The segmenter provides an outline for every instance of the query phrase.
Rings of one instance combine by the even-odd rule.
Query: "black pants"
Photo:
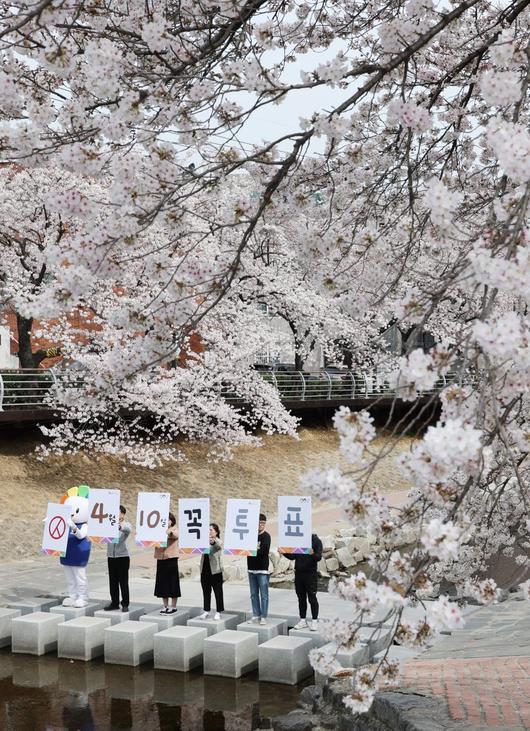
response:
[[[122,606],[129,606],[129,587],[128,578],[130,562],[130,557],[124,557],[108,558],[109,587],[110,589],[111,603],[118,607],[120,603],[119,599],[121,590]]]
[[[295,572],[295,590],[298,598],[299,608],[299,617],[305,620],[307,612],[307,601],[309,601],[312,617],[312,619],[318,619],[319,606],[316,594],[317,592],[317,571],[307,571],[305,572]]]
[[[204,567],[201,573],[201,585],[203,593],[203,605],[204,611],[210,611],[211,607],[211,594],[212,588],[214,593],[216,602],[216,609],[218,613],[224,611],[223,587],[222,588],[223,580],[222,572],[216,574],[212,574],[210,569],[208,556],[205,556],[204,561]]]

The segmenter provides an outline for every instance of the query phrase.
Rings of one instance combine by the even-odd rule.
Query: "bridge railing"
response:
[[[318,372],[288,371],[270,371],[260,371],[260,376],[278,390],[281,400],[287,402],[297,402],[326,401],[335,402],[357,400],[372,400],[382,397],[393,397],[395,392],[382,372],[336,371],[323,370]],[[52,370],[36,369],[0,370],[0,411],[21,410],[45,410],[53,407],[49,399],[49,391],[62,376]],[[439,378],[434,388],[429,391],[424,391],[423,396],[435,394],[446,386],[460,380],[460,374],[450,373]],[[237,384],[223,386],[221,393],[226,400],[232,403],[240,403],[244,400],[237,391]]]

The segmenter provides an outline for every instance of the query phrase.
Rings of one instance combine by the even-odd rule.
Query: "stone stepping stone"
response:
[[[156,633],[154,637],[154,667],[157,669],[187,672],[203,664],[203,648],[204,642],[208,635],[205,628],[176,625]]]
[[[258,637],[255,633],[241,632],[228,629],[215,634],[205,639],[203,650],[204,654],[203,665],[204,673],[208,675],[216,675],[229,678],[238,678],[256,669],[258,665]]]
[[[32,612],[32,613],[12,619],[12,652],[36,655],[43,655],[57,649],[58,625],[63,622],[63,616],[46,612]]]
[[[112,610],[106,611],[100,608],[94,612],[94,617],[99,618],[109,618],[111,622],[111,626],[128,621],[138,620],[148,611],[144,605],[138,604],[130,604],[128,612],[122,612],[121,608],[116,610]]]
[[[8,608],[19,609],[22,615],[26,615],[35,612],[48,612],[52,607],[57,606],[60,602],[59,598],[53,597],[27,597],[23,598],[18,598],[8,603]]]
[[[157,629],[157,625],[149,622],[126,621],[104,629],[104,654],[105,662],[111,664],[134,666],[140,665],[153,659],[154,635]]]
[[[317,648],[321,647],[325,644],[327,644],[327,640],[317,631],[312,631],[308,629],[298,629],[300,630],[292,629],[289,630],[289,636],[294,637],[310,640],[312,644],[312,648]]]
[[[94,616],[95,612],[101,608],[103,602],[95,600],[90,600],[87,606],[79,608],[73,607],[67,607],[60,605],[54,606],[49,609],[50,613],[62,616],[61,622],[69,621],[73,619],[85,616]]]
[[[76,618],[58,625],[58,657],[84,661],[89,661],[104,654],[104,630],[112,625],[110,618],[85,617]]]
[[[156,624],[159,629],[156,631],[161,631],[177,625],[185,625],[190,617],[188,610],[179,609],[173,614],[162,615],[159,610],[145,614],[140,617],[140,622],[152,622]]]
[[[247,621],[238,624],[237,631],[255,633],[258,637],[258,644],[261,644],[279,635],[287,635],[287,624],[286,620],[273,618],[268,618],[266,626]]]
[[[0,608],[0,647],[11,646],[12,630],[12,620],[17,617],[21,617],[22,613],[20,609]]]
[[[223,613],[220,620],[208,619],[202,620],[197,617],[187,621],[187,626],[203,628],[207,629],[208,636],[212,635],[227,629],[232,629],[236,630],[238,622],[238,617],[233,614]]]
[[[291,636],[278,636],[260,645],[258,649],[259,669],[259,680],[267,682],[294,685],[313,674],[313,669],[310,664],[308,655],[313,646],[309,638]]]

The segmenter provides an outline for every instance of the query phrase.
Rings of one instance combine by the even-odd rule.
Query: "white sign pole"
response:
[[[119,540],[119,521],[120,491],[116,489],[105,489],[91,488],[89,495],[89,516],[87,525],[88,531],[88,537],[95,543],[105,544],[108,543],[117,543]]]
[[[225,528],[224,554],[256,556],[257,550],[260,504],[260,500],[242,499],[228,499],[227,504]]]
[[[295,496],[278,496],[278,543],[283,553],[310,554],[312,549],[312,520],[311,497]]]
[[[179,534],[179,552],[187,554],[209,554],[210,550],[209,535],[210,513],[210,498],[197,498],[195,499],[179,499],[179,512],[178,516]]]
[[[168,516],[170,509],[170,493],[148,492],[139,492],[138,495],[135,545],[146,547],[167,547],[167,531],[169,524]]]
[[[44,523],[42,546],[42,553],[49,555],[64,557],[66,553],[68,540],[69,531],[68,522],[71,517],[71,507],[62,504],[48,503],[46,516]]]

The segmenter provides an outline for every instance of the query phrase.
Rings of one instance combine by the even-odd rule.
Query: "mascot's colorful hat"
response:
[[[90,489],[88,485],[81,485],[74,487],[70,488],[60,499],[60,504],[64,504],[66,500],[70,497],[80,497],[88,499],[89,495]]]

